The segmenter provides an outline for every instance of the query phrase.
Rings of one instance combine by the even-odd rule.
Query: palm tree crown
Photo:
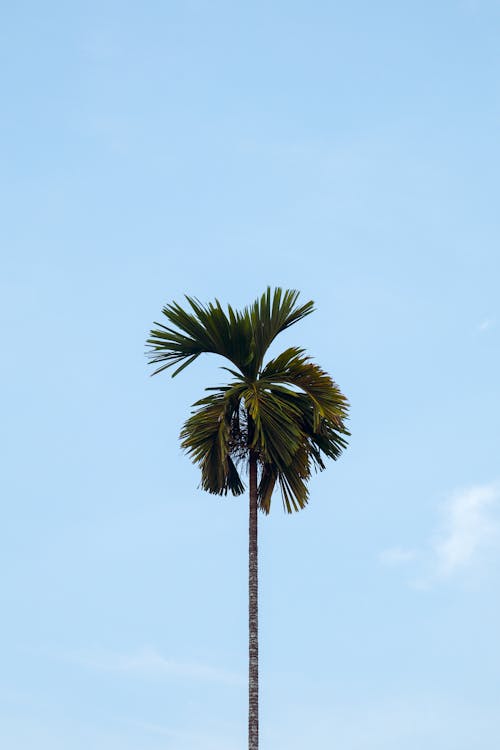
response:
[[[169,324],[156,323],[148,341],[150,363],[157,365],[153,375],[176,365],[173,377],[203,353],[215,353],[224,357],[231,366],[225,368],[233,378],[227,385],[207,389],[208,395],[193,405],[195,409],[181,430],[182,447],[201,470],[201,487],[211,493],[240,495],[245,489],[239,472],[253,459],[259,468],[257,492],[259,509],[268,514],[276,482],[280,486],[284,507],[287,512],[302,509],[308,501],[307,483],[313,469],[324,470],[324,457],[337,459],[346,446],[348,402],[328,373],[311,360],[300,347],[291,347],[264,364],[265,355],[276,336],[311,313],[314,309],[312,301],[298,306],[298,291],[267,288],[266,292],[250,306],[238,311],[229,306],[224,310],[218,300],[205,306],[192,297],[186,297],[190,309],[186,311],[175,302],[164,307],[162,311]]]

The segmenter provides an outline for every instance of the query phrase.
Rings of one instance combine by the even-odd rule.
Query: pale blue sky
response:
[[[297,288],[318,310],[278,342],[304,345],[335,378],[352,403],[351,446],[342,459],[312,481],[310,506],[294,518],[283,515],[278,497],[261,526],[261,729],[263,750],[402,750],[496,750],[500,745],[500,604],[499,340],[500,4],[495,0],[446,0],[410,2],[108,2],[20,2],[3,8],[0,28],[2,115],[0,119],[3,370],[1,588],[0,746],[13,750],[243,750],[246,746],[246,501],[210,497],[197,489],[197,472],[179,450],[177,435],[191,403],[224,377],[214,358],[199,361],[177,379],[148,377],[143,343],[163,304],[185,294],[246,305],[269,284]]]

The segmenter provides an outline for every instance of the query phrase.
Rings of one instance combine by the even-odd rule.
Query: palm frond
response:
[[[348,402],[330,376],[307,357],[301,348],[289,348],[265,366],[258,381],[258,391],[261,395],[260,404],[276,406],[279,419],[274,415],[275,421],[280,422],[284,413],[294,424],[295,430],[293,436],[294,449],[289,450],[289,460],[263,466],[259,492],[259,506],[265,513],[269,513],[272,491],[275,484],[279,482],[285,511],[290,512],[304,508],[308,498],[307,484],[312,468],[321,472],[325,467],[324,458],[337,459],[347,446],[348,431],[345,425],[348,412]]]
[[[176,302],[165,306],[161,311],[173,328],[157,322],[147,341],[149,362],[160,365],[152,374],[156,374],[175,365],[181,364],[172,374],[175,376],[202,353],[215,353],[224,357],[234,364],[243,374],[247,374],[252,356],[252,334],[250,320],[247,311],[239,312],[229,306],[226,314],[218,300],[205,306],[193,298],[185,296],[192,311],[186,311]]]
[[[248,448],[254,450],[264,462],[275,464],[278,469],[283,468],[290,464],[293,456],[300,446],[302,438],[300,427],[296,421],[299,414],[293,403],[282,399],[279,392],[273,393],[261,386],[260,381],[256,381],[246,388],[242,393],[245,406],[252,424],[252,439]]]
[[[264,357],[270,345],[277,335],[313,312],[315,304],[311,301],[297,307],[299,292],[295,290],[283,290],[277,287],[272,294],[268,286],[266,292],[252,304],[249,310],[253,330],[254,348],[253,366],[252,375],[255,377],[261,368]]]
[[[307,485],[311,473],[308,447],[305,442],[295,454],[291,463],[284,471],[280,471],[278,477],[282,495],[283,505],[286,512],[291,513],[302,509],[307,505],[309,495]]]
[[[299,292],[292,290],[273,289],[268,287],[265,293],[250,306],[238,311],[228,305],[226,313],[218,300],[206,306],[194,298],[185,296],[190,310],[185,310],[176,302],[167,305],[161,310],[170,325],[156,322],[147,341],[149,364],[159,365],[152,374],[156,374],[173,366],[180,365],[173,373],[174,377],[203,353],[215,353],[224,357],[234,364],[244,376],[255,378],[260,370],[267,349],[278,334],[308,315],[313,311],[313,301],[297,306]]]
[[[193,405],[197,408],[184,424],[181,433],[181,446],[201,469],[201,487],[212,494],[226,495],[229,491],[234,495],[240,495],[245,489],[237,470],[235,461],[241,456],[241,444],[247,440],[240,428],[240,400],[237,387],[221,388]]]
[[[258,487],[258,500],[259,508],[267,515],[270,511],[272,495],[277,481],[279,472],[273,464],[265,463],[261,467],[261,475]]]
[[[269,362],[262,371],[260,380],[269,383],[271,388],[277,384],[289,384],[294,388],[304,392],[310,399],[313,409],[313,430],[318,431],[321,419],[326,419],[346,435],[343,420],[347,419],[348,402],[330,375],[308,357],[304,355],[304,349],[290,348]]]
[[[270,511],[272,494],[277,482],[280,487],[284,510],[289,513],[303,509],[308,501],[308,492],[307,483],[311,473],[309,450],[306,442],[295,453],[289,464],[281,469],[272,464],[264,464],[261,473],[261,477],[258,488],[258,496],[259,508],[267,515]]]

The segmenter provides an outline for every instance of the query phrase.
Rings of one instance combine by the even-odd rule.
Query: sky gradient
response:
[[[436,2],[148,2],[19,2],[1,10],[0,186],[2,267],[0,307],[3,334],[2,451],[0,746],[14,750],[238,750],[246,748],[247,572],[247,507],[245,499],[217,499],[198,490],[198,473],[179,449],[178,434],[193,402],[226,377],[215,357],[199,360],[173,381],[166,373],[150,379],[143,342],[164,303],[189,295],[245,306],[269,285],[295,288],[316,303],[316,313],[284,334],[273,349],[302,345],[334,378],[351,401],[351,445],[340,460],[312,480],[310,506],[296,516],[284,516],[277,494],[269,517],[260,521],[261,748],[361,750],[497,750],[500,744],[500,603],[499,341],[500,5],[496,0],[440,0]]]

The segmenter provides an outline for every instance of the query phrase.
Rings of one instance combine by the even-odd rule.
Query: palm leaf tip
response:
[[[267,350],[277,335],[313,312],[314,304],[311,300],[299,307],[297,303],[299,295],[298,290],[284,290],[278,286],[272,291],[268,286],[266,292],[251,305],[248,311],[252,324],[254,342],[253,346],[254,356],[254,376],[261,369],[264,356]]]

